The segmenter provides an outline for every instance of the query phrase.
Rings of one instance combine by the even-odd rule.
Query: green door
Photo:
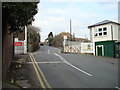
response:
[[[102,46],[99,47],[98,45],[97,50],[98,56],[102,56]]]

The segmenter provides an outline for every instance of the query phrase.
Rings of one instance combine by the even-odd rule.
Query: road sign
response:
[[[22,46],[22,42],[14,42],[14,46]]]
[[[67,35],[64,35],[64,40],[67,39]]]

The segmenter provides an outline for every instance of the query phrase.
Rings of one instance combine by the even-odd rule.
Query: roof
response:
[[[90,41],[88,39],[82,38],[75,38],[75,41],[80,41],[78,40],[83,41]]]
[[[103,21],[102,21],[93,25],[89,26],[88,27],[88,28],[96,26],[102,25],[110,23],[112,23],[120,25],[120,24],[109,20],[105,20]]]

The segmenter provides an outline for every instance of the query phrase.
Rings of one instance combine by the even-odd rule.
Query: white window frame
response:
[[[108,33],[107,27],[103,27],[103,28],[97,28],[97,30],[96,28],[94,32],[94,37],[95,37],[107,36],[109,34]],[[104,36],[104,32],[106,32],[107,34],[105,35]],[[104,28],[105,28],[107,29],[104,31],[103,29]],[[102,29],[102,31],[99,31],[99,29]],[[102,33],[102,35],[99,35],[99,33]],[[97,36],[95,36],[96,35],[97,33]]]

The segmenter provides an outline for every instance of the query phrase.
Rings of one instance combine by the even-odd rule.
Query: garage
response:
[[[95,42],[95,55],[98,56],[102,56],[111,57],[115,57],[115,41],[103,41],[99,42]]]

